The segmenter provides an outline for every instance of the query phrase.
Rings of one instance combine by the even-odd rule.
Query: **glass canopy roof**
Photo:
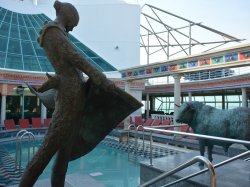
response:
[[[0,68],[4,68],[11,69],[29,71],[53,72],[54,70],[46,56],[43,49],[39,45],[37,41],[39,31],[40,31],[45,21],[51,21],[46,15],[42,14],[23,14],[10,11],[6,9],[0,7]],[[69,37],[78,51],[102,72],[115,71],[116,69],[93,51],[83,44],[69,33]]]

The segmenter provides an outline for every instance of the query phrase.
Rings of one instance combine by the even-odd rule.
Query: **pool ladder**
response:
[[[31,137],[33,141],[33,157],[35,152],[35,148],[34,141],[35,143],[35,138],[33,133],[26,130],[21,130],[17,133],[16,138],[16,146],[15,163],[15,168],[17,172],[19,169],[19,173],[23,172],[22,171],[22,142],[24,137],[27,136],[28,136],[28,163],[30,160],[30,147]],[[18,158],[18,154],[19,156],[19,161]]]
[[[137,131],[137,127],[135,125],[131,124],[130,126],[129,124],[128,131],[127,139],[128,151],[128,160],[130,161],[137,162],[139,161],[138,154],[138,144]],[[133,127],[135,135],[134,140],[136,141],[130,143],[129,141],[130,137],[130,129],[131,131]]]

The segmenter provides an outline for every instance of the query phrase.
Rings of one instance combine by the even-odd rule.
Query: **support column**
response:
[[[155,110],[155,96],[151,96],[151,98],[150,102],[151,100],[150,104],[150,108],[151,110]]]
[[[47,109],[42,103],[41,106],[41,121],[43,126],[44,122],[44,119],[48,118],[47,117]]]
[[[188,92],[188,102],[191,102],[192,100],[192,93],[190,92]]]
[[[247,97],[246,88],[241,88],[242,94],[242,107],[247,107]]]
[[[167,84],[170,84],[169,80],[169,76],[167,76]]]
[[[149,118],[149,107],[150,109],[149,104],[149,95],[147,92],[146,97],[146,118]]]
[[[177,124],[175,120],[179,109],[180,103],[180,94],[181,96],[180,92],[181,88],[180,85],[180,81],[181,75],[177,74],[175,75],[173,75],[174,81],[175,81],[174,84],[174,104],[175,102],[174,109],[174,124]]]
[[[129,116],[125,118],[124,121],[124,129],[127,130],[128,130],[128,126],[130,125],[130,116]],[[127,82],[125,82],[125,92],[130,93],[129,83]]]
[[[4,125],[4,121],[6,118],[6,95],[2,95],[1,106],[1,124]]]
[[[24,110],[24,101],[25,97],[23,92],[20,96],[20,109],[21,115],[21,119],[24,119],[25,118],[24,113],[25,113]]]
[[[225,110],[225,95],[226,94],[222,93],[222,109]]]

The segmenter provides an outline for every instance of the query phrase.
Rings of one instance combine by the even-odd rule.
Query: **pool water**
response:
[[[71,162],[70,162],[67,174],[79,173],[82,174],[87,175],[91,177],[95,180],[100,182],[108,187],[134,187],[139,185],[140,181],[140,168],[138,164],[128,161],[128,156],[126,152],[120,150],[114,149],[100,143],[93,151],[83,157]],[[38,179],[50,178],[51,169],[54,161],[51,161],[42,174]],[[15,158],[15,152],[16,146],[15,142],[11,142],[7,144],[2,145],[8,150],[11,155]],[[23,153],[22,166],[25,166],[27,163],[27,149],[28,145],[24,141],[23,146]],[[35,141],[36,149],[37,150],[42,141]]]

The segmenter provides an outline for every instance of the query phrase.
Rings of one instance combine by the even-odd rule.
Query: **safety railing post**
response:
[[[18,161],[18,148],[19,144],[18,143],[18,139],[20,134],[23,133],[27,132],[27,130],[23,130],[25,129],[21,130],[16,134],[16,148],[15,161],[15,168],[17,171],[17,166],[18,164],[17,165]]]
[[[152,151],[153,153],[152,149],[153,139],[152,135],[152,131],[150,131],[150,166],[154,165],[152,163]]]
[[[28,163],[30,160],[30,137],[34,138],[33,139],[33,157],[35,153],[35,146],[34,148],[35,139],[34,134],[26,130],[22,130],[18,132],[16,136],[16,149],[15,162],[15,166],[16,170],[19,169],[19,173],[23,172],[21,171],[22,165],[22,144],[23,136],[24,138],[27,134],[28,136]],[[19,164],[18,161],[18,152],[19,154]],[[20,137],[20,135],[22,132],[23,134]]]

